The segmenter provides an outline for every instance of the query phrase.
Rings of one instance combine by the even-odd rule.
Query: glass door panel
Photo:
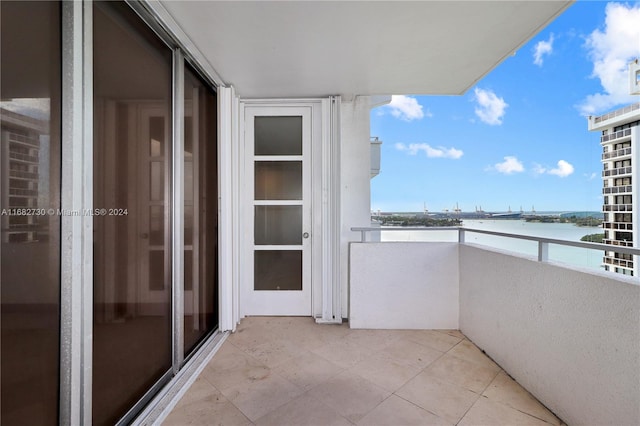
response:
[[[94,217],[94,280],[93,425],[115,424],[157,382],[172,368],[171,329],[171,256],[169,183],[170,178],[172,53],[124,2],[94,2],[94,18],[94,207],[122,211],[122,215]]]
[[[60,209],[61,145],[60,137],[61,105],[60,93],[61,87],[61,25],[60,2],[20,2],[0,1],[0,27],[2,31],[0,54],[0,95],[0,219],[0,320],[1,328],[0,417],[2,425],[56,425],[58,420],[60,328],[60,216],[49,211]]]
[[[185,356],[191,353],[201,341],[217,328],[218,324],[218,180],[217,153],[217,104],[216,95],[188,65],[185,69],[184,164],[184,337],[184,346]]]

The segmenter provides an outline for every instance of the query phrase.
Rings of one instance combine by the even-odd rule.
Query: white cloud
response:
[[[505,109],[509,106],[504,100],[505,99],[498,97],[493,91],[475,88],[475,99],[479,105],[475,109],[475,113],[480,119],[482,121],[490,125],[498,125],[502,124],[502,119],[505,113]]]
[[[634,102],[634,98],[629,93],[628,63],[635,58],[640,56],[640,5],[633,6],[619,3],[608,3],[605,10],[606,15],[604,28],[595,30],[587,37],[586,44],[589,56],[593,63],[592,77],[599,79],[603,90],[602,92],[589,95],[579,107],[584,116],[602,112],[615,106],[621,104]]]
[[[550,55],[553,51],[553,47],[554,35],[552,33],[547,41],[539,41],[534,47],[534,59],[533,63],[541,67],[543,64],[545,54],[546,55]]]
[[[425,112],[423,110],[423,106],[419,104],[416,98],[403,95],[393,95],[390,103],[384,107],[390,109],[390,113],[395,117],[405,121],[411,121],[417,119],[421,119],[425,116]],[[426,115],[430,118],[431,113],[427,111]]]
[[[434,148],[429,145],[425,143],[415,144],[411,144],[407,145],[400,143],[396,143],[395,146],[398,150],[406,152],[411,155],[416,155],[419,151],[424,151],[427,157],[432,158],[443,158],[458,159],[463,156],[463,151],[455,148],[450,148],[442,147]]]
[[[566,177],[570,175],[574,172],[574,168],[571,164],[564,160],[559,160],[557,164],[557,168],[552,169],[547,172],[550,174],[555,175],[561,177]]]
[[[524,167],[522,163],[516,157],[512,156],[505,156],[503,162],[495,164],[493,168],[499,172],[505,174],[510,174],[522,172],[524,171]]]
[[[584,175],[589,181],[595,179],[598,175],[597,173],[593,172],[589,174],[584,174]]]
[[[534,165],[532,171],[535,175],[539,175],[544,174],[547,170],[546,168],[541,165],[537,163],[534,163]]]

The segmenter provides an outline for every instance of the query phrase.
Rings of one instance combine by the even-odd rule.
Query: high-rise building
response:
[[[603,183],[604,243],[612,246],[612,250],[605,251],[603,261],[605,270],[612,271],[626,275],[639,276],[638,256],[615,252],[615,246],[628,247],[638,247],[639,233],[633,224],[638,224],[639,201],[637,180],[640,173],[638,166],[640,162],[640,102],[625,107],[600,116],[590,116],[588,122],[590,131],[601,131],[602,158],[603,168],[602,175]]]

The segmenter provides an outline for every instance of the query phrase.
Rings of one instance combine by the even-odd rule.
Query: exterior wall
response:
[[[340,267],[342,304],[342,318],[349,317],[348,307],[349,303],[349,261],[348,257],[349,247],[349,242],[359,240],[359,234],[351,231],[351,227],[365,227],[370,226],[370,127],[370,121],[371,97],[356,97],[350,102],[342,102],[340,121],[341,130],[340,175],[341,192],[340,201],[341,218]]]
[[[458,243],[350,243],[350,328],[391,329],[458,329],[459,303],[458,278]]]
[[[640,423],[640,287],[624,276],[613,278],[609,275],[588,273],[491,251],[463,244],[460,248],[460,330],[520,383],[568,424],[631,425]]]

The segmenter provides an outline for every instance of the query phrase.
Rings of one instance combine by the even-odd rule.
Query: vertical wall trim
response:
[[[74,212],[61,215],[61,309],[60,313],[61,329],[60,352],[60,414],[59,421],[61,425],[91,424],[93,289],[92,271],[93,259],[93,222],[91,216],[93,193],[93,127],[92,102],[93,98],[92,61],[92,2],[62,2],[62,128],[61,211]]]
[[[173,55],[173,72],[172,109],[173,135],[172,164],[172,225],[172,285],[173,343],[172,347],[173,357],[173,371],[176,375],[184,361],[184,227],[184,57],[180,49],[175,49]]]
[[[221,332],[234,329],[233,311],[233,282],[234,278],[233,269],[233,198],[232,178],[233,120],[233,89],[226,87],[218,87],[218,116],[219,194],[219,258],[220,262],[219,277],[219,325]]]
[[[240,102],[236,94],[234,87],[230,87],[231,91],[232,105],[232,151],[231,155],[232,159],[232,189],[233,197],[232,201],[233,223],[233,232],[232,236],[233,242],[232,250],[233,262],[232,266],[233,272],[232,288],[233,290],[233,318],[232,331],[236,331],[236,327],[240,320],[239,300],[240,288],[240,225],[241,221],[240,200],[240,141],[241,117],[240,112]]]
[[[323,101],[323,119],[327,121],[323,125],[323,134],[322,161],[322,189],[323,193],[322,218],[322,316],[315,321],[319,323],[338,323],[342,322],[341,307],[340,264],[340,175],[340,109],[341,97],[332,95],[327,101]]]

